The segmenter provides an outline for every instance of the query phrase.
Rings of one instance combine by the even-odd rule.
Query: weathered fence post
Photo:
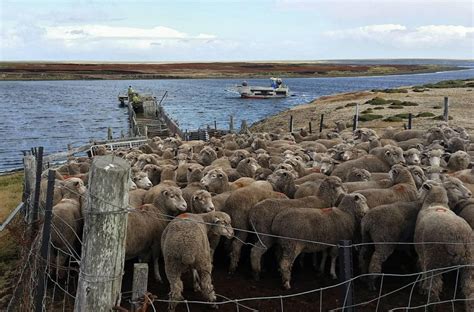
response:
[[[143,136],[146,138],[148,138],[148,126],[146,125],[144,125],[144,131]]]
[[[293,131],[293,115],[290,115],[289,126],[289,132],[292,133]]]
[[[52,212],[54,191],[55,175],[56,172],[53,170],[49,170],[48,175],[47,191],[46,200],[45,215],[44,219],[42,236],[40,254],[40,263],[37,272],[39,272],[37,285],[36,289],[35,300],[35,312],[43,312],[43,301],[45,293],[45,286],[46,272],[44,268],[48,265],[48,257],[50,244],[51,232]]]
[[[39,200],[41,189],[40,191],[41,181],[41,177],[43,165],[43,148],[44,147],[40,146],[37,151],[36,156],[36,166],[35,185],[35,189],[33,205],[33,209],[30,215],[32,217],[31,218],[28,223],[32,223],[38,220],[39,212]],[[37,226],[34,226],[34,230],[33,232],[37,231]]]
[[[132,295],[133,311],[136,311],[140,306],[137,301],[145,294],[147,290],[148,272],[148,263],[135,263],[134,266],[133,276],[132,289]]]
[[[323,129],[324,115],[325,114],[321,114],[319,129],[320,134],[321,133]]]
[[[120,137],[123,138],[125,137],[124,131],[122,130],[121,129]]]
[[[353,117],[353,122],[352,131],[355,131],[357,128],[357,121],[358,117],[359,116],[355,115]]]
[[[217,122],[218,121],[214,120],[214,130],[218,131],[217,130]]]
[[[234,130],[234,120],[232,114],[230,117],[229,128],[229,132],[233,132]]]
[[[353,122],[353,131],[354,131],[358,128],[358,124],[359,110],[359,104],[357,103],[356,105],[354,121]]]
[[[448,122],[449,120],[449,99],[448,97],[444,97],[444,110],[443,115],[444,121]]]
[[[111,155],[95,157],[90,170],[88,202],[87,208],[84,213],[85,219],[83,233],[83,245],[77,293],[74,311],[110,311],[115,306],[120,304],[120,297],[125,255],[125,242],[127,222],[128,193],[130,174],[130,164],[125,160]]]
[[[27,216],[27,220],[30,220],[31,209],[30,208],[31,200],[32,200],[31,196],[34,192],[35,184],[35,180],[36,164],[35,159],[33,155],[25,155],[23,159],[24,167],[24,198],[21,200],[27,204],[27,208],[25,212]]]
[[[412,113],[409,113],[408,118],[408,129],[412,129]]]
[[[240,133],[246,133],[248,131],[248,127],[247,122],[246,120],[242,120],[241,123],[241,128]]]
[[[110,127],[108,127],[107,138],[107,140],[111,140],[113,139],[113,135],[112,128]]]
[[[309,121],[309,133],[312,134],[312,123],[313,122]]]
[[[339,269],[339,277],[340,283],[346,283],[341,286],[342,290],[341,295],[341,302],[343,306],[342,312],[353,312],[356,310],[352,307],[347,307],[353,305],[353,284],[351,280],[353,275],[352,251],[351,242],[350,240],[340,240],[338,249]]]

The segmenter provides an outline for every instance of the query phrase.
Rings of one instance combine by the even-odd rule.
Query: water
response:
[[[21,167],[21,151],[43,145],[47,154],[67,149],[67,143],[76,146],[88,143],[91,138],[105,138],[107,134],[107,127],[112,127],[115,136],[119,135],[121,130],[126,132],[128,128],[127,110],[118,106],[117,95],[131,85],[137,90],[155,93],[158,97],[166,90],[170,93],[164,104],[168,113],[179,122],[181,129],[196,129],[217,122],[218,128],[227,128],[229,115],[235,115],[235,125],[239,127],[241,119],[246,119],[249,124],[268,116],[297,105],[309,102],[318,97],[335,93],[395,87],[421,84],[450,79],[459,79],[474,78],[474,65],[471,61],[469,70],[423,74],[370,77],[316,78],[297,78],[285,79],[294,96],[283,99],[266,100],[240,99],[237,95],[226,91],[229,87],[241,83],[242,79],[215,79],[151,80],[115,81],[111,80],[87,81],[0,81],[0,161],[0,171],[5,171]],[[249,79],[250,84],[268,85],[269,79]]]

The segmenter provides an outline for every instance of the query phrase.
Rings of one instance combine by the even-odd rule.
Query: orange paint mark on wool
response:
[[[323,214],[330,214],[333,210],[332,206],[331,208],[326,208],[320,209]]]
[[[185,213],[178,215],[177,218],[183,218],[184,219],[189,217],[189,214],[188,213]]]
[[[395,192],[399,192],[400,193],[405,191],[405,189],[404,185],[402,185],[398,184],[400,185],[395,185],[393,188]]]
[[[315,168],[311,169],[311,172],[318,173],[320,173],[320,168]]]
[[[448,210],[444,208],[438,208],[437,207],[436,212],[445,212]]]

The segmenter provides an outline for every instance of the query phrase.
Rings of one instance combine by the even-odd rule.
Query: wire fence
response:
[[[245,311],[256,311],[267,302],[272,302],[272,310],[293,311],[294,300],[311,297],[313,311],[385,311],[387,306],[391,306],[392,311],[405,311],[424,310],[436,306],[442,306],[444,311],[461,311],[464,304],[474,300],[474,297],[462,298],[458,286],[462,270],[473,270],[474,264],[467,264],[438,268],[422,272],[406,273],[376,273],[358,274],[345,280],[327,286],[317,287],[293,293],[283,292],[276,287],[269,289],[267,293],[275,292],[278,294],[240,298],[236,298],[236,293],[222,293],[216,288],[218,301],[210,302],[199,300],[183,300],[175,301],[169,300],[166,293],[147,293],[138,300],[139,304],[151,311],[159,311],[163,308],[160,304],[178,303],[187,311],[194,309],[198,311],[207,306],[225,306],[226,310]],[[8,310],[25,311],[38,310],[38,283],[42,282],[44,296],[40,297],[40,311],[73,311],[79,277],[102,280],[122,278],[122,272],[116,276],[90,276],[79,269],[82,258],[81,250],[88,233],[82,233],[82,226],[75,228],[71,223],[82,224],[87,216],[95,212],[82,209],[84,215],[74,219],[66,220],[54,212],[51,224],[51,240],[47,245],[48,250],[46,258],[41,256],[44,219],[51,207],[40,204],[38,214],[39,218],[32,223],[28,223],[29,218],[15,218],[8,227],[15,239],[21,247],[19,266],[16,276],[17,283],[13,287],[13,293]],[[304,243],[321,245],[328,248],[349,249],[354,253],[362,246],[374,246],[378,244],[387,244],[411,246],[419,244],[437,244],[450,245],[467,244],[459,242],[385,242],[351,243],[344,245],[328,242],[276,235],[269,233],[261,233],[254,230],[234,228],[235,232],[244,232],[255,235],[256,238],[267,236],[282,240],[290,240]],[[449,283],[451,289],[445,293],[440,301],[434,301],[430,296],[432,279],[447,273],[456,274],[455,280]],[[87,198],[95,198],[117,209],[105,214],[126,214],[143,213],[142,209],[129,206],[121,207],[96,196],[90,191],[82,194],[64,185],[62,187],[87,202]],[[132,291],[127,290],[121,293],[123,306],[116,309],[129,309],[138,299],[132,297]],[[364,283],[367,278],[379,278],[377,290],[368,292]],[[159,221],[169,221],[177,217],[157,210],[152,217]],[[416,286],[426,282],[430,283],[429,291],[423,296],[415,291]],[[32,211],[33,201],[29,200],[24,204],[23,212]],[[240,242],[253,248],[263,248],[258,244],[248,241]],[[348,300],[353,289],[358,294],[355,301]],[[189,219],[184,221],[201,223],[212,226],[216,224]],[[341,296],[334,294],[346,290]],[[298,285],[298,279],[293,282]]]

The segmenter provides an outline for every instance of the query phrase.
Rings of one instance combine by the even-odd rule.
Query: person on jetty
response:
[[[132,98],[134,97],[132,96],[136,93],[130,85],[128,88],[128,95],[129,99]]]

